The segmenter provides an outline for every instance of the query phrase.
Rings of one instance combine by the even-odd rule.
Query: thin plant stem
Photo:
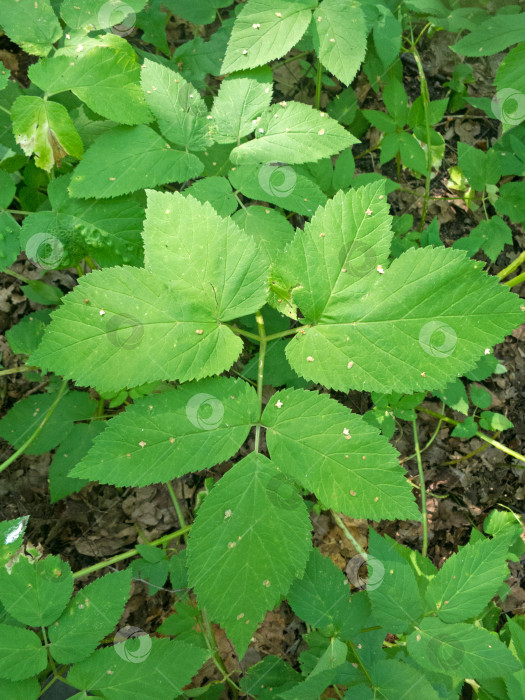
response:
[[[27,448],[36,440],[49,420],[60,400],[67,389],[67,380],[64,380],[60,388],[54,401],[46,413],[42,421],[31,435],[18,450],[0,465],[0,473],[13,463],[18,457],[22,455]]]
[[[454,465],[459,462],[469,459],[487,449],[489,445],[485,441],[480,447],[466,455],[463,455],[455,459],[454,458],[445,462],[440,463],[439,466],[441,467]],[[496,435],[497,436],[499,435],[499,431]]]
[[[267,339],[265,331],[264,320],[260,311],[258,311],[255,316],[259,332],[259,336],[260,340],[258,364],[257,387],[257,394],[259,402],[260,410],[262,416],[263,404],[263,388],[264,368],[265,356],[267,345]],[[255,440],[255,452],[259,452],[260,440],[261,426],[260,420],[256,427]]]
[[[222,659],[220,655],[218,647],[213,630],[204,609],[201,609],[201,615],[203,623],[203,633],[208,647],[213,653],[213,660],[215,665],[218,669],[223,677],[223,680],[229,685],[233,692],[235,698],[238,697],[238,692],[242,690],[230,677]]]
[[[512,287],[522,283],[525,282],[525,272],[503,283],[504,284],[509,287]]]
[[[2,210],[13,214],[26,215],[30,215],[35,213],[36,212],[25,211],[23,210],[9,209]]]
[[[426,558],[428,547],[428,524],[427,515],[426,492],[424,473],[422,465],[421,454],[417,430],[417,422],[415,418],[412,422],[413,426],[414,441],[421,489],[421,505],[423,521],[423,534],[422,555]]]
[[[175,510],[181,527],[186,527],[187,525],[183,516],[181,508],[176,495],[170,481],[165,483],[166,486],[172,501]]]
[[[9,268],[8,268],[4,270],[4,273],[17,279],[25,283],[30,284],[30,283],[36,281],[30,279],[19,273]]]
[[[26,365],[22,365],[18,367],[7,368],[9,369],[0,370],[0,376],[28,372],[37,370],[39,368]]]
[[[134,548],[123,553],[119,554],[73,573],[73,578],[76,579],[84,576],[119,562],[135,556],[139,553],[137,549]],[[148,543],[153,546],[161,545],[171,540],[184,535],[191,530],[191,525],[188,525]]]
[[[522,264],[525,263],[525,250],[520,255],[515,258],[509,265],[498,273],[497,276],[500,280],[502,280],[509,275],[515,270]]]
[[[285,65],[301,58],[308,55],[311,52],[301,52],[301,53],[278,62],[274,64],[273,64],[272,68],[274,69],[283,65]]]
[[[479,431],[474,435],[476,436],[493,446],[525,464],[525,456],[518,453],[499,442]],[[453,425],[459,425],[460,422],[442,415],[429,409],[420,407],[416,407],[416,410],[427,414]],[[519,464],[515,464],[514,467],[525,469],[525,467]]]
[[[358,551],[365,561],[368,559],[368,555],[366,551],[360,545],[357,540],[350,532],[340,517],[335,511],[331,510],[332,516],[337,524],[341,529],[349,541],[353,544],[354,548]]]
[[[320,108],[321,95],[322,87],[322,65],[320,60],[317,65],[316,87],[315,102],[315,107],[318,111]]]
[[[428,449],[432,444],[436,438],[441,427],[442,421],[443,420],[439,420],[436,428],[434,432],[424,447],[420,449],[420,453],[422,453]],[[415,452],[399,461],[403,463],[417,456]],[[443,412],[445,405],[443,402],[442,407]]]

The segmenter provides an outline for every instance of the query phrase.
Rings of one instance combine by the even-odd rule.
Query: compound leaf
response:
[[[284,161],[291,164],[313,162],[334,155],[358,142],[345,128],[325,113],[320,112],[309,105],[297,102],[284,102],[277,105],[272,105],[262,116],[257,125],[256,138],[238,146],[230,153],[230,161],[236,164],[259,163],[268,163],[272,161]]]
[[[121,616],[130,594],[131,582],[131,570],[127,569],[108,574],[86,585],[69,603],[61,616],[49,629],[50,651],[57,662],[67,664],[80,661],[92,653],[103,638],[112,632]]]
[[[262,454],[251,453],[224,475],[203,502],[191,531],[188,547],[189,582],[195,589],[200,605],[206,608],[210,618],[222,625],[233,642],[240,657],[244,655],[254,631],[268,609],[272,609],[287,592],[294,578],[302,575],[310,550],[310,524],[306,508],[299,494]]]
[[[185,384],[177,389],[140,399],[109,422],[104,433],[97,437],[92,448],[86,456],[72,471],[73,476],[121,486],[143,486],[155,482],[163,483],[190,472],[209,468],[229,458],[241,447],[251,427],[258,419],[259,408],[255,390],[246,382],[229,378],[218,377]]]
[[[94,386],[102,393],[117,391],[157,380],[174,380],[186,381],[220,373],[230,367],[242,350],[242,341],[227,327],[217,322],[217,315],[205,309],[196,297],[180,299],[169,290],[159,278],[145,270],[132,267],[115,267],[101,271],[96,271],[81,278],[78,286],[64,298],[64,302],[53,314],[49,331],[29,362],[76,380],[78,384]]]
[[[321,63],[342,82],[347,86],[352,81],[365,57],[367,29],[364,15],[359,5],[347,2],[347,0],[324,0],[315,12],[312,22],[314,46]]]
[[[192,197],[185,197],[179,193],[163,193],[148,191],[148,205],[143,235],[145,244],[145,268],[162,276],[173,291],[183,296],[188,293],[199,297],[201,306],[223,322],[252,313],[264,305],[267,295],[267,283],[268,267],[265,259],[258,255],[255,243],[232,220],[221,218],[207,202],[203,204]]]
[[[324,506],[343,512],[352,517],[379,520],[383,518],[421,519],[411,489],[398,462],[397,452],[377,429],[325,394],[301,390],[286,389],[275,394],[264,410],[262,421],[267,429],[266,439],[271,457],[278,468],[298,481],[303,487],[316,494]]]
[[[274,0],[248,0],[236,19],[228,45],[222,68],[223,73],[252,68],[263,65],[286,54],[299,40],[305,32],[311,20],[312,15],[311,10],[317,6],[317,0],[279,0],[278,9]]]
[[[202,163],[195,155],[172,149],[166,141],[148,126],[138,125],[133,127],[119,126],[101,135],[88,150],[73,174],[70,187],[71,196],[83,199],[92,198],[111,198],[146,188],[173,182],[182,182],[200,175],[203,169]]]

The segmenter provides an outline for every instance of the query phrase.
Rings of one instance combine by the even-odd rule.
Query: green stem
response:
[[[278,62],[274,64],[273,64],[272,68],[274,69],[281,66],[289,63],[304,57],[305,56],[306,56],[311,52],[301,52],[301,53]]]
[[[520,255],[515,258],[509,265],[498,273],[497,276],[501,281],[510,274],[516,269],[523,263],[525,262],[525,250]]]
[[[3,211],[15,214],[22,215],[30,215],[36,213],[34,212],[21,210],[11,209],[3,209]]]
[[[525,456],[518,453],[499,442],[479,431],[474,435],[500,450],[524,463],[525,463]],[[426,408],[416,407],[416,410],[427,414],[453,425],[459,425],[460,422]],[[520,468],[525,468],[518,464],[512,466]]]
[[[114,564],[132,557],[138,554],[138,550],[134,548],[123,553],[119,554],[73,573],[73,578],[76,579]],[[148,543],[153,546],[157,546],[169,541],[177,537],[180,537],[190,531],[192,525],[188,525],[173,532],[168,534]]]
[[[247,211],[247,209],[246,207],[238,195],[238,191],[234,191],[233,194],[239,204],[243,210]],[[240,145],[240,143],[238,140],[238,145]]]
[[[353,545],[365,561],[368,559],[368,554],[361,546],[353,535],[349,531],[340,517],[335,511],[331,510],[332,516],[337,524],[342,530],[345,535]]]
[[[518,285],[525,281],[525,272],[503,283],[507,286],[512,287]]]
[[[202,626],[203,632],[207,646],[213,653],[212,659],[215,665],[223,677],[223,680],[229,685],[233,692],[234,698],[238,698],[238,692],[242,690],[230,677],[220,654],[213,630],[204,609],[200,609],[203,624]]]
[[[421,60],[414,41],[411,26],[411,33],[412,47],[411,52],[416,62],[420,79],[420,87],[424,110],[427,141],[427,149],[426,153],[427,167],[427,171],[425,175],[425,190],[424,199],[419,231],[422,232],[424,228],[429,203],[429,199],[431,178],[431,168],[432,158],[431,149],[430,126],[429,107],[430,99],[428,86]]]
[[[4,462],[0,466],[0,473],[6,469],[12,463],[21,456],[24,452],[36,439],[38,437],[49,420],[57,405],[67,389],[67,380],[64,380],[60,388],[54,401],[45,415],[42,421],[33,433],[19,449]]]
[[[37,370],[39,368],[25,365],[21,366],[0,370],[0,376],[28,372]]]
[[[8,268],[4,270],[4,273],[17,279],[25,283],[30,284],[35,281],[22,275],[19,273],[9,268]]]
[[[426,492],[425,482],[420,449],[417,430],[417,422],[415,418],[412,422],[413,426],[414,440],[421,491],[421,505],[423,521],[423,536],[422,555],[426,558],[428,547],[428,526],[427,515]]]
[[[264,368],[265,356],[267,345],[267,339],[265,331],[264,320],[260,311],[258,311],[255,318],[258,326],[260,342],[258,364],[257,387],[257,393],[260,409],[260,413],[262,416],[263,404],[263,386]],[[260,421],[256,426],[255,443],[255,452],[259,451],[261,427]]]
[[[268,342],[292,335],[295,335],[309,327],[307,326],[302,326],[295,328],[265,336],[265,340],[268,344]],[[242,336],[246,337],[259,343],[261,340],[260,336],[240,328],[231,325],[225,324],[231,330],[236,334]]]
[[[185,527],[187,526],[179,503],[177,497],[171,484],[171,482],[166,482],[166,486],[170,496],[179,521],[180,527]]]
[[[441,427],[442,421],[443,420],[439,420],[436,428],[434,432],[428,441],[425,445],[420,451],[421,454],[429,448],[432,444],[436,438]],[[399,461],[403,463],[417,456],[415,452]],[[441,410],[443,411],[445,407],[445,403],[443,401]]]
[[[316,89],[315,100],[315,107],[318,111],[320,108],[321,95],[322,85],[322,65],[320,60],[317,65]]]

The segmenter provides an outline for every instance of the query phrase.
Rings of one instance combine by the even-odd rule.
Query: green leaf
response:
[[[217,319],[224,322],[252,313],[264,305],[267,295],[266,283],[268,272],[267,262],[257,255],[257,249],[253,241],[230,219],[222,219],[208,203],[202,204],[192,197],[185,197],[179,193],[163,193],[148,191],[148,205],[143,235],[145,244],[145,268],[161,276],[172,291],[178,293],[183,299],[187,293],[193,298],[198,297],[200,306]]]
[[[146,0],[126,0],[126,2],[102,0],[89,0],[89,4],[75,0],[63,0],[60,7],[61,16],[68,26],[75,30],[90,31],[96,29],[110,30],[112,26],[124,23],[127,27],[135,13],[141,11],[146,4]]]
[[[208,201],[211,205],[220,216],[226,218],[238,209],[238,202],[233,193],[232,187],[225,177],[211,176],[198,180],[182,192],[185,196],[189,194],[203,204]]]
[[[83,153],[83,145],[67,111],[63,105],[38,97],[20,96],[13,104],[11,114],[15,139],[26,155],[31,156],[34,152],[36,165],[44,170],[51,171],[55,163],[60,164],[61,159],[69,154],[77,158],[81,158]]]
[[[461,622],[479,614],[494,596],[509,573],[506,561],[508,548],[508,543],[505,539],[496,538],[482,540],[468,544],[447,559],[435,578],[429,584],[426,594],[427,601],[437,612],[439,618],[445,622]]]
[[[153,483],[164,483],[192,471],[199,471],[224,461],[236,453],[245,440],[251,427],[258,419],[259,408],[256,393],[248,383],[228,378],[217,378],[184,384],[179,389],[141,398],[109,422],[104,433],[95,439],[94,445],[85,458],[73,469],[72,475],[119,486],[142,486]]]
[[[287,244],[293,239],[295,231],[286,218],[274,209],[257,206],[251,206],[239,210],[232,218],[258,245],[265,254],[269,262],[277,262],[281,257]]]
[[[70,90],[93,110],[105,118],[129,125],[139,124],[151,121],[151,114],[147,106],[139,83],[140,77],[140,67],[136,57],[110,47],[99,46],[89,49],[85,54],[73,61],[69,56],[57,56],[43,60],[32,66],[29,72],[30,79],[50,96],[64,91]]]
[[[411,626],[415,624],[425,611],[419,591],[415,574],[411,566],[395,549],[388,539],[377,534],[371,527],[369,533],[369,564],[372,568],[374,584],[369,587],[368,594],[375,619],[380,620],[382,625],[387,631],[397,634],[407,632]]]
[[[356,75],[359,68],[365,57],[367,29],[364,15],[359,5],[349,3],[345,0],[323,0],[319,8],[315,10],[312,22],[313,38],[315,50],[322,64],[344,84],[349,85]]]
[[[498,68],[495,79],[495,83],[498,89],[496,96],[496,103],[491,105],[496,117],[502,122],[503,131],[513,128],[525,120],[524,102],[525,98],[525,78],[522,68],[525,57],[525,41],[512,49],[504,58]]]
[[[41,310],[39,311],[34,311],[23,317],[21,321],[6,331],[6,338],[12,352],[16,354],[24,354],[28,355],[35,350],[43,335],[44,330],[49,322],[49,310]]]
[[[374,45],[383,65],[386,70],[390,65],[399,55],[401,46],[402,24],[385,5],[380,5],[376,7],[379,10],[380,16],[373,26],[373,31]]]
[[[436,618],[430,617],[425,619],[407,639],[407,648],[410,655],[422,668],[450,676],[480,680],[508,675],[521,669],[520,663],[506,646],[499,640],[497,635],[473,625],[462,623],[447,624]]]
[[[91,447],[94,439],[105,427],[105,421],[94,421],[87,423],[79,423],[74,425],[66,437],[61,442],[55,453],[49,468],[49,486],[51,504],[81,490],[84,486],[88,484],[89,480],[70,477],[69,472],[87,453]]]
[[[396,125],[394,119],[389,114],[376,110],[364,109],[360,111],[364,117],[376,128],[381,131],[387,133],[392,133],[396,132]]]
[[[383,90],[383,100],[388,112],[394,120],[396,125],[401,128],[407,123],[409,111],[408,108],[408,98],[402,82],[396,79],[391,79],[386,84]]]
[[[469,236],[458,239],[453,244],[453,248],[466,250],[471,256],[481,249],[485,252],[492,262],[495,262],[498,256],[502,251],[505,245],[513,243],[512,231],[508,225],[498,216],[494,216],[487,220],[482,220],[475,228],[471,229]]]
[[[197,25],[204,25],[213,22],[216,17],[217,9],[223,7],[230,5],[229,0],[201,0],[197,3],[193,0],[168,0],[165,4],[169,7],[172,12]]]
[[[470,388],[470,398],[473,404],[478,407],[484,409],[489,407],[492,402],[492,398],[491,394],[488,390],[483,387],[479,386],[473,383]]]
[[[520,223],[525,221],[525,180],[519,180],[505,183],[501,186],[499,191],[500,197],[496,200],[495,207],[497,212],[501,215],[508,216],[513,223]]]
[[[222,73],[227,73],[263,65],[286,54],[296,44],[306,31],[312,16],[311,10],[317,6],[317,0],[279,0],[278,9],[274,0],[248,0],[236,19],[222,68]]]
[[[372,687],[376,697],[382,700],[419,700],[423,698],[427,700],[440,700],[440,696],[431,684],[430,680],[425,677],[421,671],[400,660],[389,659],[380,661],[371,668]]]
[[[257,453],[251,453],[226,473],[205,499],[199,510],[189,538],[188,549],[189,582],[195,589],[199,603],[205,608],[211,619],[221,624],[235,645],[239,657],[243,656],[258,624],[263,618],[267,610],[272,609],[288,591],[294,578],[302,575],[310,549],[310,525],[306,508],[299,495],[279,473],[267,458]]]
[[[91,400],[88,393],[82,392],[67,392],[60,400],[43,429],[31,445],[24,450],[26,454],[36,455],[45,453],[56,447],[72,428],[74,421],[87,419],[91,417],[96,406],[95,402]],[[56,399],[56,394],[48,393],[29,396],[17,402],[0,422],[0,435],[18,450],[35,431],[42,422],[46,414]]]
[[[137,15],[134,25],[143,31],[141,39],[144,43],[152,44],[168,57],[171,53],[167,42],[166,31],[166,27],[170,17],[170,13],[166,11],[166,7],[162,0],[151,0],[146,6],[146,8]]]
[[[272,161],[284,161],[290,164],[313,162],[336,154],[359,141],[337,122],[326,114],[320,112],[309,105],[297,102],[284,102],[277,105],[272,105],[257,124],[256,138],[238,146],[230,153],[230,161],[235,164],[258,163],[268,163]]]
[[[373,281],[370,276],[359,288],[366,296],[340,307],[338,297],[333,297],[326,306],[319,321],[294,338],[287,346],[287,357],[294,370],[305,378],[332,388],[347,391],[350,387],[361,390],[410,392],[436,389],[442,387],[475,366],[485,349],[494,345],[522,321],[518,299],[480,269],[481,263],[466,259],[463,253],[449,249],[425,247],[406,251]],[[340,250],[338,240],[329,235],[324,238],[325,250]],[[313,284],[304,277],[301,281],[305,290],[309,290]],[[313,320],[306,314],[306,324]],[[386,259],[379,257],[377,261],[385,263]]]
[[[300,674],[292,668],[292,666],[276,656],[268,655],[255,665],[250,667],[241,682],[244,692],[258,698],[258,700],[272,700],[276,695],[276,691],[280,693],[293,687],[301,680]]]
[[[503,415],[489,411],[483,411],[480,416],[480,427],[487,430],[502,431],[511,428],[514,424]]]
[[[288,389],[276,393],[266,407],[261,420],[267,428],[266,438],[271,458],[279,468],[307,489],[314,492],[325,507],[341,511],[352,517],[363,517],[377,520],[394,517],[419,520],[420,516],[411,490],[397,459],[397,453],[377,429],[327,395],[309,391]]]
[[[36,675],[46,668],[47,662],[47,655],[41,641],[34,631],[12,627],[4,624],[0,624],[0,677],[13,681],[22,680]],[[2,687],[0,680],[0,688]],[[4,696],[11,698],[12,696]]]
[[[454,437],[459,437],[465,439],[469,439],[475,435],[478,431],[478,425],[473,417],[467,417],[463,422],[456,425],[451,434]]]
[[[191,679],[211,654],[208,650],[194,648],[182,642],[151,638],[146,635],[137,637],[139,645],[137,650],[131,648],[133,640],[128,639],[113,646],[98,650],[89,658],[74,665],[68,673],[68,679],[76,688],[102,693],[107,700],[172,700],[174,696],[182,694],[182,689]],[[122,638],[127,639],[123,633]]]
[[[62,29],[54,12],[50,0],[40,0],[35,4],[34,0],[17,0],[15,1],[3,1],[2,6],[1,24],[3,29],[12,41],[20,45],[25,52],[38,56],[47,56],[53,47],[54,43],[62,36]]]
[[[139,125],[133,127],[119,126],[101,135],[89,149],[73,173],[70,189],[71,196],[83,199],[94,197],[107,198],[114,197],[142,189],[173,182],[183,182],[198,176],[202,171],[203,165],[195,155],[172,149],[166,141],[148,126]]]
[[[147,104],[157,119],[160,131],[166,139],[172,143],[190,150],[204,150],[213,143],[210,133],[210,123],[207,118],[208,110],[204,101],[193,85],[185,80],[181,74],[146,58],[143,65],[141,73],[141,82]]]
[[[36,678],[28,678],[24,680],[13,682],[0,678],[0,695],[11,700],[37,700],[40,696],[40,686]],[[25,659],[25,651],[23,651],[24,657]]]
[[[7,208],[12,202],[16,192],[16,186],[13,180],[9,174],[4,170],[0,170],[0,208]]]
[[[510,46],[523,40],[525,29],[525,12],[508,14],[499,13],[483,22],[473,31],[450,47],[458,54],[469,57],[475,57],[488,56],[503,51]]]
[[[356,95],[353,89],[350,86],[334,97],[332,101],[328,103],[326,110],[330,116],[346,126],[350,126],[354,121],[357,111],[358,104]]]
[[[0,522],[0,567],[3,567],[16,552],[22,544],[29,517],[28,515],[17,518]]]
[[[49,629],[50,649],[52,655],[58,663],[65,664],[81,661],[92,653],[103,638],[112,632],[123,612],[125,604],[129,598],[131,585],[131,570],[124,570],[108,574],[88,584],[71,600],[61,616]]]
[[[377,275],[376,266],[387,257],[392,236],[387,200],[381,183],[375,183],[366,187],[344,193],[339,191],[325,206],[318,209],[311,222],[306,224],[304,232],[297,231],[294,241],[287,249],[286,256],[277,267],[292,286],[301,286],[294,292],[294,299],[309,322],[319,321],[329,310],[331,316],[344,309],[360,298],[367,282]],[[324,261],[323,266],[318,265],[320,260]]]
[[[311,553],[303,578],[294,582],[286,598],[296,614],[310,626],[320,630],[324,634],[331,637],[336,636],[344,640],[350,640],[364,625],[370,614],[370,607],[364,593],[350,596],[348,581],[328,557],[324,557],[316,548]]]
[[[458,165],[467,178],[471,186],[478,191],[484,191],[487,184],[496,184],[499,180],[501,176],[501,170],[499,164],[497,152],[492,148],[486,153],[481,150],[460,142],[458,144]]]
[[[437,390],[432,393],[442,400],[454,410],[463,413],[465,416],[468,415],[469,406],[469,402],[464,383],[459,378],[456,381],[449,384],[442,390]]]
[[[20,252],[19,236],[20,232],[20,226],[9,212],[2,211],[0,214],[0,270],[4,270],[15,262]]]
[[[306,216],[311,217],[319,206],[325,204],[327,200],[326,196],[312,180],[288,165],[267,163],[260,165],[245,165],[231,169],[228,177],[233,186],[251,199],[268,202],[287,210]]]
[[[26,556],[21,556],[9,571],[5,568],[0,569],[0,599],[7,612],[19,621],[31,627],[47,626],[54,622],[64,609],[73,592],[73,577],[68,563],[62,561],[58,556],[50,555],[42,559],[30,561]],[[11,681],[18,679],[10,677]]]
[[[64,302],[55,312],[47,334],[38,349],[27,361],[32,365],[39,366],[76,380],[78,384],[94,386],[100,393],[113,392],[157,380],[173,380],[186,381],[220,373],[230,367],[241,352],[243,342],[226,326],[218,323],[216,312],[202,308],[202,298],[194,294],[183,299],[173,293],[159,278],[145,270],[129,267],[118,267],[92,273],[81,278],[76,288],[64,298]]]

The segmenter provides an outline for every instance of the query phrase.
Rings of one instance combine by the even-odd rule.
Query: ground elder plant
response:
[[[45,391],[30,391],[0,420],[0,434],[15,450],[0,468],[7,469],[19,456],[54,452],[48,478],[53,504],[94,482],[122,489],[166,484],[180,529],[74,572],[62,557],[24,540],[29,515],[0,522],[0,694],[8,699],[50,697],[58,682],[69,686],[74,697],[129,698],[244,697],[313,700],[328,693],[351,700],[453,700],[469,690],[482,700],[519,700],[525,693],[525,624],[520,616],[500,618],[510,567],[524,552],[521,521],[512,511],[495,509],[439,570],[427,555],[429,539],[425,481],[416,418],[422,412],[449,423],[456,438],[480,437],[523,467],[525,458],[495,437],[513,425],[503,414],[491,411],[491,395],[479,382],[504,371],[492,349],[523,322],[524,305],[514,291],[524,274],[503,282],[524,262],[524,253],[495,275],[488,267],[513,240],[511,227],[522,223],[525,96],[521,67],[525,13],[507,3],[499,14],[461,2],[260,0],[191,2],[0,0],[0,24],[7,40],[31,57],[24,86],[0,72],[0,252],[4,272],[22,282],[26,298],[41,306],[6,332],[10,350],[25,362],[0,373],[26,372]],[[419,48],[439,31],[450,31],[452,48],[461,58],[506,52],[494,79],[495,97],[469,97],[469,62],[457,63],[446,98],[431,99]],[[220,626],[241,662],[266,614],[285,600],[306,629],[296,667],[274,655],[229,673],[213,632]],[[444,115],[472,106],[500,122],[501,134],[486,151],[458,142],[456,165],[445,168]],[[437,220],[427,221],[436,174],[442,171],[467,210],[485,212],[482,222],[448,248],[443,244]],[[120,622],[135,579],[171,593],[173,609],[154,634]],[[312,544],[312,512],[328,512],[357,551],[342,572]],[[415,521],[421,527],[421,554],[370,528],[367,552],[347,528],[348,518]],[[207,478],[189,523],[173,489],[174,480],[227,463],[220,478]],[[395,216],[387,197],[409,179],[421,180],[420,222],[410,214]],[[285,93],[279,67],[298,61],[301,85],[311,88],[312,105]],[[27,277],[12,267],[21,252],[41,277],[58,270],[74,279],[67,292],[37,276]],[[416,454],[403,460],[391,441],[399,420],[411,424]],[[360,106],[350,84],[360,75],[379,98],[381,109]],[[343,397],[351,391],[370,392],[372,407],[362,416],[346,406]],[[355,159],[375,149],[386,172],[355,172]],[[416,98],[407,95],[400,56],[411,60],[420,82]],[[166,27],[174,18],[195,34],[175,47]],[[219,674],[202,688],[187,687],[205,663]],[[402,462],[416,458],[420,486],[417,497]],[[376,146],[353,156],[369,128],[376,129]],[[422,405],[428,395],[444,402],[441,414]],[[85,577],[107,567],[110,571],[88,582]]]

